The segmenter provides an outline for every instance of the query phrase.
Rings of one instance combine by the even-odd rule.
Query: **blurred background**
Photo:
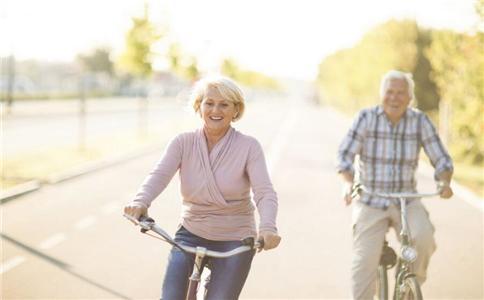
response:
[[[302,220],[325,208],[312,195],[328,195],[326,202],[339,202],[339,189],[333,167],[336,148],[355,113],[362,108],[377,104],[380,78],[391,68],[411,72],[416,83],[416,99],[413,104],[431,117],[454,160],[457,197],[466,198],[473,208],[455,216],[456,208],[447,208],[435,218],[444,222],[453,216],[457,224],[464,214],[468,220],[465,231],[475,238],[472,244],[450,251],[451,255],[462,257],[472,247],[475,259],[468,261],[474,281],[447,286],[443,291],[431,284],[427,291],[435,298],[441,297],[478,299],[483,297],[482,250],[484,179],[484,0],[395,0],[285,1],[95,0],[72,1],[52,0],[3,0],[0,4],[1,194],[2,240],[2,295],[4,299],[35,298],[157,298],[158,277],[164,268],[150,270],[153,291],[131,290],[127,279],[104,282],[96,273],[97,258],[90,271],[76,265],[87,257],[74,250],[84,248],[85,243],[102,244],[91,235],[71,246],[72,255],[60,261],[66,251],[50,255],[47,250],[66,242],[68,233],[54,233],[59,210],[93,211],[120,212],[160,154],[167,141],[179,132],[198,127],[198,119],[186,105],[192,83],[205,75],[221,73],[234,79],[243,87],[248,103],[248,115],[235,126],[260,139],[265,149],[275,184],[281,198],[307,198],[298,191],[306,188],[309,210],[297,211]],[[262,287],[247,290],[246,298],[348,298],[346,269],[337,277],[339,283],[323,285],[315,277],[325,276],[322,266],[312,280],[284,284],[287,290],[269,291]],[[45,282],[27,287],[22,284],[26,279],[55,278],[60,270],[71,277],[64,292],[53,292]],[[117,214],[110,222],[117,234],[105,233],[117,241],[113,246],[120,251],[127,232]],[[87,212],[67,219],[80,218],[75,228],[96,228],[101,218]],[[267,260],[285,272],[298,273],[284,262],[284,256],[299,257],[295,250]],[[40,274],[49,274],[49,264],[57,269],[52,276],[29,275],[36,267],[27,262],[37,259],[47,265]],[[178,202],[153,208],[175,216],[166,226],[175,229]],[[324,236],[327,241],[343,241],[346,257],[350,256],[349,232],[342,231],[343,238]],[[133,263],[115,256],[128,265],[119,269],[108,263],[103,270],[121,274]],[[335,224],[350,224],[348,210],[338,207],[343,217],[334,219]],[[291,216],[282,208],[281,227],[291,228]],[[46,231],[32,240],[32,224]],[[422,163],[427,182],[432,179],[425,158]],[[301,232],[288,230],[286,234],[300,241]],[[453,245],[462,231],[456,229],[448,244]],[[295,170],[308,174],[295,180],[290,174]],[[177,198],[176,187],[171,187],[166,197]],[[435,271],[436,277],[455,272],[445,269]],[[303,182],[305,177],[320,181]],[[98,201],[103,208],[93,209]],[[262,278],[271,274],[260,271]],[[321,227],[321,235],[329,234]]]

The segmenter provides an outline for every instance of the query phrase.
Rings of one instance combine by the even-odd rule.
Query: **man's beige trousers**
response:
[[[388,231],[389,227],[394,227],[398,237],[401,228],[400,213],[400,209],[393,204],[385,210],[371,207],[356,200],[353,206],[353,248],[352,271],[352,294],[354,299],[372,299],[376,291],[376,284],[377,270],[385,235]],[[418,281],[422,284],[426,278],[426,272],[430,258],[436,248],[434,237],[434,228],[429,219],[428,212],[422,204],[420,200],[415,200],[407,205],[407,221],[409,225],[412,244],[416,249],[418,253],[418,258],[413,264],[413,271],[417,276]]]

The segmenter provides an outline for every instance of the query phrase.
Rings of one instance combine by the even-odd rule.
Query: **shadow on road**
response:
[[[73,271],[71,266],[63,262],[37,250],[3,233],[0,233],[0,237],[5,240],[20,248],[57,267],[63,271],[83,281],[104,291],[118,298],[130,300],[130,298],[115,291],[101,284],[96,282]]]

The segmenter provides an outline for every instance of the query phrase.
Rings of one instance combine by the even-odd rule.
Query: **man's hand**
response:
[[[344,185],[342,193],[343,199],[343,200],[346,206],[349,206],[352,202],[352,193],[353,183],[349,183],[347,181]]]
[[[350,205],[352,201],[352,191],[354,182],[353,181],[354,176],[352,172],[348,171],[341,171],[339,174],[342,179],[344,186],[343,185],[342,196],[346,206]]]
[[[262,231],[260,232],[259,233],[258,240],[262,240],[264,242],[264,246],[263,249],[265,250],[269,250],[274,248],[278,246],[281,240],[280,236],[273,232],[267,231]]]
[[[440,197],[446,199],[450,198],[453,196],[453,192],[448,182],[442,182],[442,181],[438,183],[438,189],[440,193]]]
[[[451,190],[450,184],[452,176],[452,171],[443,171],[445,172],[441,172],[438,176],[437,188],[440,193],[440,197],[446,199],[452,197],[453,193],[452,188]]]

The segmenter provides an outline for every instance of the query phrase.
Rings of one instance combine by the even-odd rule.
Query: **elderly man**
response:
[[[423,147],[435,170],[435,179],[441,184],[441,198],[450,198],[453,193],[450,185],[453,169],[452,160],[443,146],[433,125],[425,114],[409,105],[414,96],[414,84],[411,74],[391,70],[383,77],[380,88],[381,104],[360,111],[339,148],[337,169],[345,184],[344,199],[347,206],[352,202],[351,191],[354,184],[354,171],[353,164],[355,156],[359,154],[359,180],[368,190],[378,192],[416,192],[416,182],[415,178],[419,157],[420,148]],[[352,263],[352,293],[354,299],[372,299],[375,292],[377,269],[385,235],[389,227],[400,228],[399,207],[392,199],[374,197],[362,194],[353,206],[353,249],[354,253]],[[419,255],[413,266],[419,282],[423,283],[426,278],[426,271],[431,256],[435,250],[434,229],[427,212],[420,200],[410,200],[408,207],[408,220],[412,236],[412,241],[417,249]]]

